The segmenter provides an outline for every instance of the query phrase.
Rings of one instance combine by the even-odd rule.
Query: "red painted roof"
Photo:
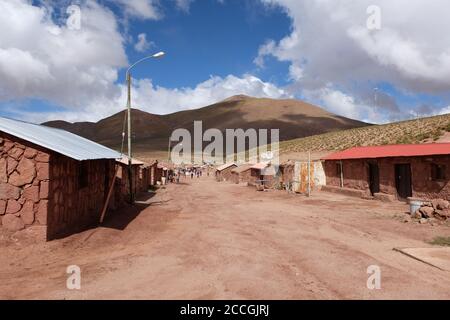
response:
[[[367,159],[391,157],[406,157],[421,156],[444,155],[450,155],[450,143],[435,143],[431,144],[398,145],[373,146],[367,147],[355,147],[339,152],[333,153],[322,159],[324,160],[336,160],[359,159]]]

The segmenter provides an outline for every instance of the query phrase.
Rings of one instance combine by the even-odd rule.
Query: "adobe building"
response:
[[[232,177],[232,170],[238,166],[234,163],[226,163],[216,168],[216,169],[215,173],[216,181],[220,182],[225,181],[230,181]]]
[[[362,196],[372,196],[386,200],[406,200],[409,196],[426,200],[431,199],[450,199],[450,192],[449,175],[447,171],[450,166],[450,143],[436,143],[434,144],[400,145],[392,145],[369,147],[357,147],[334,153],[324,158],[324,163],[327,187],[344,189],[357,191]]]
[[[116,207],[120,207],[127,203],[130,203],[130,199],[129,160],[128,156],[124,156],[121,158],[116,160],[116,164],[119,166],[115,183],[115,201]],[[145,190],[144,175],[144,169],[143,171],[144,162],[133,158],[132,157],[131,166],[133,193],[135,195],[148,189]]]
[[[248,181],[249,185],[262,185],[266,188],[273,188],[278,182],[278,170],[272,165],[268,162],[263,162],[252,165],[250,169],[251,170],[250,175],[250,180]]]
[[[115,159],[120,158],[120,154],[108,148],[63,130],[0,117],[0,216],[1,226],[11,231],[17,231],[33,225],[44,225],[47,240],[68,235],[85,229],[98,224],[107,195],[115,174]]]
[[[249,182],[251,179],[251,170],[252,164],[243,164],[231,170],[231,181],[236,184]]]

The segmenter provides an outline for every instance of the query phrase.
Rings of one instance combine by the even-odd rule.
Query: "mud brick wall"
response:
[[[343,167],[344,187],[359,190],[369,190],[368,175],[368,164],[363,160],[343,160]],[[325,161],[324,168],[326,176],[326,183],[327,185],[340,187],[340,174],[337,169],[340,161]]]
[[[96,160],[80,162],[58,154],[52,154],[51,159],[49,175],[50,183],[50,194],[47,224],[48,225],[47,236],[49,240],[60,237],[66,236],[86,229],[92,226],[97,226],[107,193],[115,173],[114,166],[116,161],[112,160]],[[85,173],[85,186],[80,181],[80,175]]]
[[[216,171],[216,180],[219,182],[226,181],[230,181],[232,178],[232,170],[237,167],[233,166],[231,166],[219,172],[220,171]]]
[[[28,226],[35,225],[47,225],[47,211],[49,195],[49,162],[50,156],[45,149],[42,148],[4,133],[0,131],[0,225],[8,230],[13,231],[21,230]]]
[[[409,157],[385,158],[374,160],[370,160],[378,163],[379,168],[380,188],[380,193],[388,194],[397,196],[395,170],[395,164],[411,164],[411,169],[412,191],[414,197],[426,199],[450,199],[450,156],[432,156],[428,157]],[[370,193],[369,188],[369,161],[367,160],[344,160],[343,165],[344,187],[359,190],[364,190]],[[340,161],[326,161],[324,167],[326,175],[326,184],[330,186],[340,186],[340,177],[337,170],[337,165]],[[431,167],[432,163],[446,166],[446,180],[442,181],[432,181]]]

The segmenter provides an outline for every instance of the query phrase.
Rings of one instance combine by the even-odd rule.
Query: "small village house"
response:
[[[215,175],[216,181],[220,182],[225,181],[230,181],[232,177],[232,170],[238,166],[234,163],[226,163],[216,168]]]
[[[115,206],[118,207],[130,202],[130,195],[129,164],[129,160],[128,156],[124,156],[121,158],[116,160],[117,165],[119,165],[119,168],[117,172],[117,177],[115,183]],[[132,158],[131,164],[132,184],[133,188],[132,189],[134,195],[147,190],[144,186],[144,162],[136,159]]]
[[[243,164],[231,170],[231,180],[232,182],[237,184],[242,183],[248,183],[251,179],[251,170],[252,164]]]
[[[433,144],[401,145],[392,145],[369,147],[357,147],[332,154],[324,158],[327,187],[357,190],[361,196],[374,196],[378,198],[389,200],[399,199],[404,200],[410,197],[426,199],[433,199],[437,198],[450,199],[450,186],[449,182],[450,176],[448,172],[450,165],[450,143],[437,143]]]
[[[272,165],[268,162],[262,162],[252,165],[250,169],[251,171],[249,185],[262,185],[266,188],[273,188],[278,181],[278,170]]]
[[[62,130],[5,118],[0,118],[0,218],[2,227],[12,231],[20,230],[29,226],[38,225],[45,226],[45,233],[48,240],[74,233],[98,224],[106,198],[115,174],[115,160],[121,157],[119,153],[86,139]]]

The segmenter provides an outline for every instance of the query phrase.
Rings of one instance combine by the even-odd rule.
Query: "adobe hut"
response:
[[[450,199],[450,191],[449,176],[447,171],[450,166],[450,143],[437,143],[435,144],[405,145],[391,145],[371,147],[358,147],[335,153],[324,158],[327,187],[334,189],[339,188],[350,191],[355,191],[362,196],[373,196],[385,200],[404,200],[411,196],[424,199]]]
[[[117,177],[115,183],[115,193],[116,195],[115,200],[116,206],[121,206],[130,201],[130,191],[129,168],[129,160],[128,156],[124,156],[121,158],[116,160],[117,165],[119,165],[119,168],[117,172]],[[143,167],[144,163],[142,161],[132,158],[131,166],[132,178],[133,194],[136,194],[145,191],[143,179]]]
[[[232,175],[231,171],[238,166],[234,163],[226,163],[216,168],[215,174],[216,180],[216,181],[220,182],[224,181],[228,181],[231,179]]]
[[[249,185],[262,185],[266,188],[273,188],[278,182],[278,170],[272,165],[268,162],[262,162],[251,166],[251,171]]]
[[[120,154],[110,149],[66,131],[0,117],[0,218],[2,227],[12,231],[17,231],[33,225],[45,226],[45,231],[47,240],[68,235],[85,229],[98,224],[107,195],[115,174],[115,159],[120,157]]]
[[[237,167],[231,170],[231,181],[236,184],[248,182],[251,178],[251,170],[252,164],[244,164],[242,165]]]

